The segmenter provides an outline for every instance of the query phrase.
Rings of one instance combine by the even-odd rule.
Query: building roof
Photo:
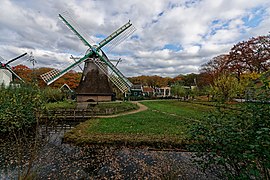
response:
[[[150,87],[143,87],[143,92],[154,92],[154,89]]]
[[[130,88],[133,90],[143,90],[143,89],[142,85],[134,85]]]
[[[70,91],[74,91],[72,90],[71,90],[69,86],[65,83],[66,84],[63,84],[60,88],[60,90],[65,89],[69,90]]]

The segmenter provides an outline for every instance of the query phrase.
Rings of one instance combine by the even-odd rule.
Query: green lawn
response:
[[[104,103],[100,103],[96,105],[95,104],[95,108],[103,109],[112,108],[116,109],[116,111],[114,112],[118,113],[125,112],[138,109],[139,108],[136,104],[129,102],[102,102]]]
[[[171,114],[175,114],[184,118],[190,118],[200,120],[202,120],[206,114],[207,115],[212,109],[213,111],[213,107],[206,106],[201,104],[196,104],[187,102],[171,100],[165,100],[163,101],[146,101],[141,104],[143,104],[150,108],[150,109],[168,113]]]
[[[196,121],[202,121],[207,113],[213,108],[206,106],[200,105],[177,101],[146,101],[141,103],[145,105],[150,109],[134,114],[116,117],[114,118],[92,119],[81,124],[65,135],[65,139],[68,141],[72,141],[76,143],[108,143],[112,144],[117,143],[121,144],[150,145],[158,146],[163,145],[165,146],[170,145],[182,144],[188,136],[188,128]]]

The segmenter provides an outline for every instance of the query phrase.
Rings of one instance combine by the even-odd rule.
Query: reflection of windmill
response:
[[[28,53],[25,53],[21,55],[10,60],[6,63],[1,63],[5,60],[1,57],[0,58],[0,63],[1,67],[0,68],[0,84],[4,84],[5,86],[9,86],[9,85],[13,78],[12,79],[12,75],[19,79],[20,80],[24,82],[12,69],[9,65],[9,64],[22,57],[26,55]]]
[[[98,101],[110,101],[112,97],[113,92],[110,84],[108,80],[110,80],[121,92],[125,93],[129,91],[132,84],[112,63],[107,57],[105,53],[100,49],[109,43],[112,44],[120,43],[124,38],[133,33],[135,29],[131,23],[129,22],[124,25],[103,40],[97,45],[90,45],[82,35],[60,14],[59,15],[60,19],[67,25],[76,36],[89,48],[86,53],[83,57],[77,60],[72,57],[75,61],[75,62],[61,71],[55,69],[46,73],[41,76],[44,81],[49,85],[72,69],[78,66],[85,61],[82,77],[79,86],[76,91],[77,95],[77,101],[92,101],[90,100]]]

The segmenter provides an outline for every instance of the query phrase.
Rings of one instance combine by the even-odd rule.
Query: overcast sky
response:
[[[159,0],[46,0],[0,0],[0,56],[7,60],[26,52],[33,52],[38,67],[52,67],[61,69],[71,63],[70,56],[83,56],[88,48],[58,19],[58,14],[63,12],[68,11],[84,33],[91,44],[98,43],[105,37],[130,20],[137,30],[128,38],[108,53],[104,50],[110,59],[124,59],[117,67],[128,77],[143,75],[156,75],[173,77],[180,74],[197,73],[201,64],[205,63],[214,56],[228,52],[233,45],[240,41],[247,40],[253,36],[264,35],[270,33],[270,0]],[[25,57],[12,65],[23,64],[31,67]]]

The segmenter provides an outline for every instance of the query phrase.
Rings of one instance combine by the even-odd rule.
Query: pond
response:
[[[218,179],[217,173],[212,171],[204,173],[195,165],[191,161],[191,153],[187,152],[161,151],[150,151],[147,147],[133,148],[123,146],[121,147],[93,145],[82,147],[75,146],[70,144],[62,143],[62,138],[65,132],[73,128],[77,123],[69,123],[64,122],[52,125],[43,125],[38,128],[38,134],[35,138],[31,137],[23,137],[20,145],[18,145],[16,139],[6,139],[1,141],[0,146],[0,179],[13,179],[17,178],[19,173],[27,172],[28,167],[31,167],[31,175],[37,179],[126,179],[184,179]]]

